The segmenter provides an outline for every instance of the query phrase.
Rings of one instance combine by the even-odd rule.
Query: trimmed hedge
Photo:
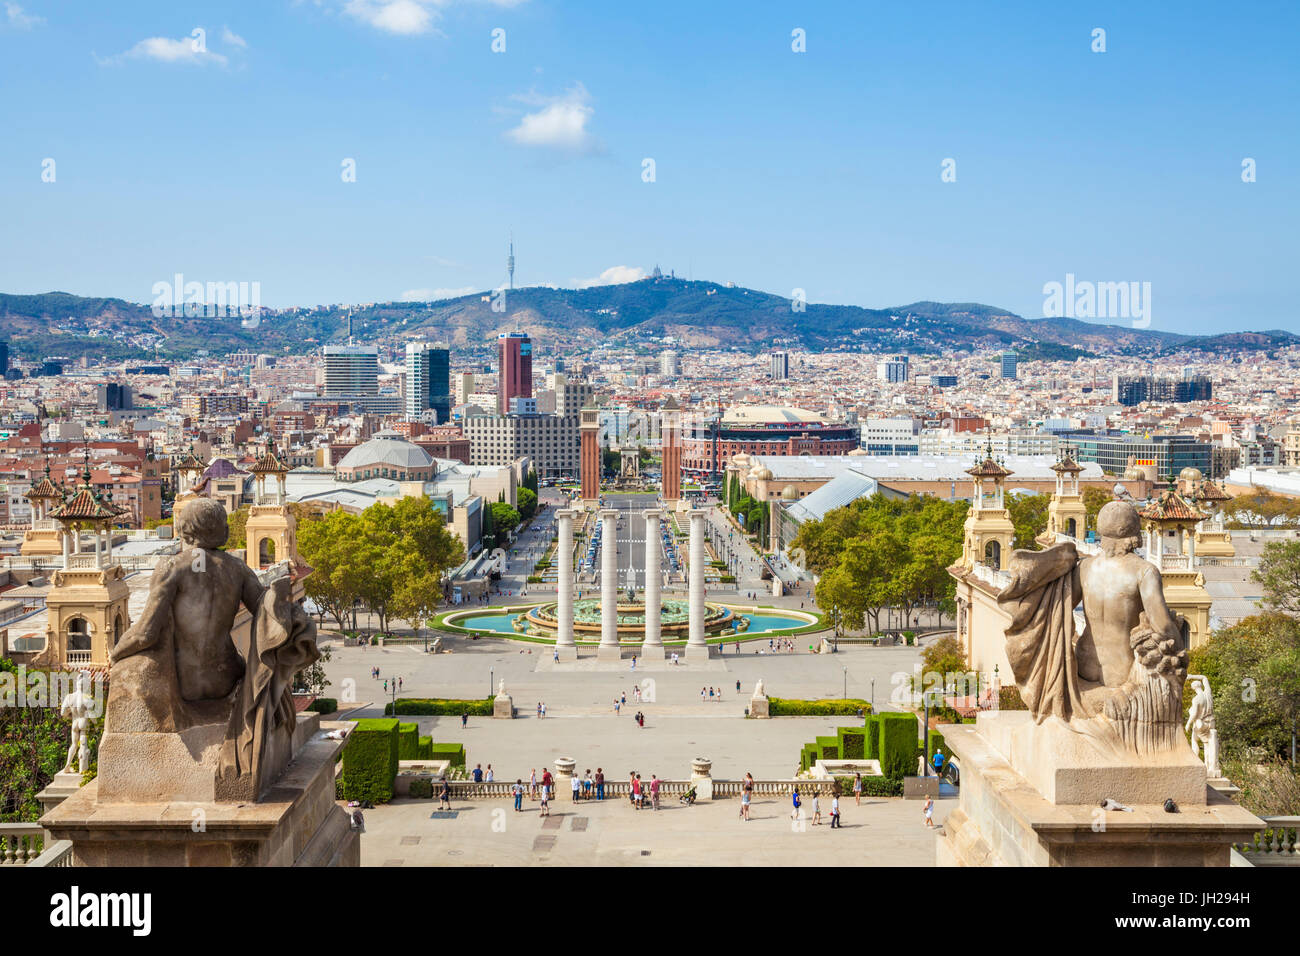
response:
[[[839,736],[819,736],[814,739],[819,752],[819,759],[826,760],[837,760],[841,759],[840,755]]]
[[[333,698],[318,697],[308,705],[305,709],[322,715],[331,714],[337,711],[337,700]]]
[[[896,780],[916,773],[916,757],[919,735],[916,714],[899,712],[887,712],[878,715],[878,752],[882,775]]]
[[[409,796],[413,798],[431,798],[433,795],[433,781],[429,779],[415,779],[410,782]]]
[[[449,760],[451,766],[464,769],[466,765],[466,752],[463,744],[455,743],[432,743],[430,750],[431,760]]]
[[[865,719],[865,748],[864,759],[879,759],[879,720],[878,715],[868,714]]]
[[[417,755],[416,759],[432,759],[432,739],[428,736],[419,736],[417,743]]]
[[[418,759],[418,725],[414,723],[403,723],[398,724],[398,752],[399,760],[411,760]]]
[[[902,796],[903,790],[902,780],[879,776],[863,775],[862,780],[862,795],[870,797],[895,797]],[[850,776],[837,776],[833,779],[838,783],[845,794],[852,795],[854,778]]]
[[[395,714],[413,716],[460,716],[464,713],[474,716],[493,716],[493,696],[483,699],[469,700],[430,698],[397,698]],[[385,707],[385,716],[394,716],[394,704],[390,701]]]
[[[841,756],[845,760],[860,760],[865,759],[865,740],[868,728],[864,727],[841,727],[837,729],[837,735],[839,739]]]
[[[343,798],[347,800],[368,801],[376,804],[392,799],[394,781],[398,768],[398,720],[386,718],[365,718],[357,721],[357,725],[350,734],[343,755]]]
[[[811,769],[815,764],[816,760],[821,759],[818,749],[816,744],[805,744],[800,753],[800,767],[801,771],[806,771]]]
[[[769,715],[773,717],[782,716],[856,716],[859,710],[866,714],[871,714],[870,702],[859,699],[830,699],[816,700],[786,699],[771,697],[769,701]]]

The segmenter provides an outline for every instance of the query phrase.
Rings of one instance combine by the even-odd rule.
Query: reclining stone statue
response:
[[[124,735],[182,735],[197,760],[213,765],[215,800],[256,801],[291,757],[295,715],[291,693],[294,674],[319,659],[314,623],[292,599],[290,578],[283,574],[266,584],[239,558],[219,550],[229,535],[225,509],[218,501],[199,499],[189,502],[175,522],[183,549],[159,562],[153,574],[146,608],[112,651],[104,736],[111,752]],[[238,645],[231,631],[241,605],[253,616],[247,646]],[[175,754],[161,741],[154,745],[159,753]],[[127,747],[138,758],[149,746]]]
[[[1134,552],[1140,541],[1140,521],[1132,505],[1114,500],[1101,508],[1097,523],[1102,553],[1079,559],[1073,542],[1060,543],[1041,551],[1015,550],[1008,569],[1013,579],[996,598],[1013,618],[1006,631],[1006,651],[1023,700],[1037,723],[1053,717],[1112,753],[1142,756],[1188,746],[1181,727],[1183,685],[1187,675],[1187,649],[1180,622],[1164,601],[1161,570]],[[1082,634],[1076,634],[1074,609],[1082,602],[1086,624]]]

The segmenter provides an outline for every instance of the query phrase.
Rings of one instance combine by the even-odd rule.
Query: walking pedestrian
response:
[[[440,804],[440,810],[444,808],[448,810],[451,810],[450,797],[450,788],[447,778],[443,775],[441,782],[439,798]]]
[[[933,806],[934,802],[932,797],[927,796],[923,809],[924,821],[927,828],[933,829],[934,825],[932,817],[933,813]]]
[[[468,716],[468,712],[466,711],[462,713],[462,728],[465,728],[467,726]]]
[[[514,799],[514,808],[515,812],[521,812],[522,808],[522,802],[524,791],[524,787],[521,779],[517,779],[516,784],[512,787],[512,791]]]
[[[580,780],[576,773],[575,773],[571,779],[571,798],[574,803],[578,802],[580,798],[581,781]]]
[[[863,784],[862,780],[862,776],[860,772],[856,772],[853,787],[855,799],[855,805],[860,805]]]
[[[742,785],[742,804],[741,811],[743,819],[747,821],[750,819],[750,807],[753,793],[755,788],[754,779],[751,773],[747,772]]]
[[[812,802],[812,825],[820,825],[820,816],[821,812],[820,803],[820,795],[818,791],[814,791]]]
[[[530,772],[530,776],[529,793],[530,799],[537,799],[538,782],[536,770],[534,767]]]
[[[792,804],[791,819],[798,819],[800,813],[801,803],[798,785],[793,787],[792,796]]]
[[[840,817],[839,798],[838,794],[833,794],[831,808],[831,828],[840,828]]]

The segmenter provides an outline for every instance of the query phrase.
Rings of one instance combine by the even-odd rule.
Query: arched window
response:
[[[1000,555],[1001,547],[999,542],[995,540],[990,542],[986,545],[985,552],[985,563],[990,567],[996,569],[1000,569]]]
[[[88,622],[84,618],[76,617],[69,620],[68,628],[67,651],[88,651],[92,648]]]
[[[258,547],[258,556],[259,566],[265,568],[275,563],[275,542],[269,538],[264,538],[260,540]]]
[[[1066,534],[1072,537],[1077,537],[1076,528],[1076,518],[1068,518]]]
[[[116,614],[114,620],[113,624],[112,643],[114,647],[120,640],[123,633],[123,620],[121,614]]]

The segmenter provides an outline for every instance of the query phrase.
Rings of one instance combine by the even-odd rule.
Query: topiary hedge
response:
[[[483,699],[471,700],[428,698],[397,698],[395,712],[393,702],[386,703],[384,712],[386,716],[398,715],[421,716],[460,716],[464,713],[474,716],[493,716],[493,696]]]
[[[860,760],[865,759],[865,740],[868,728],[864,727],[841,727],[837,729],[837,735],[839,739],[841,756],[845,760]]]
[[[318,697],[308,705],[305,709],[322,715],[331,714],[337,711],[337,700],[333,698]]]
[[[828,699],[816,700],[786,699],[771,697],[769,701],[769,715],[773,717],[782,716],[856,716],[860,710],[865,714],[871,713],[870,703],[860,699]]]
[[[879,720],[878,715],[868,714],[865,719],[864,759],[879,759]]]
[[[838,736],[819,736],[814,739],[819,752],[819,759],[826,760],[837,760],[841,759],[840,753],[839,740]]]
[[[430,749],[431,759],[438,760],[449,760],[452,767],[457,767],[464,769],[466,765],[466,752],[463,744],[455,743],[432,743]]]
[[[879,797],[894,797],[901,796],[903,792],[902,780],[881,776],[862,776],[862,796]],[[835,781],[839,783],[844,793],[852,795],[854,778],[850,776],[835,776]]]
[[[398,727],[398,752],[399,760],[413,760],[418,759],[418,744],[419,736],[417,723],[402,723]]]
[[[878,757],[883,775],[893,779],[916,774],[916,757],[918,742],[918,722],[914,713],[887,712],[878,715]]]
[[[819,749],[816,744],[810,743],[804,745],[800,753],[800,767],[801,771],[806,771],[812,768],[820,757]]]
[[[418,738],[417,747],[417,755],[416,759],[432,759],[432,739],[428,736],[422,736]]]
[[[360,719],[348,738],[343,755],[343,798],[347,800],[368,801],[375,803],[386,802],[392,798],[394,779],[398,769],[398,720],[386,718]]]

